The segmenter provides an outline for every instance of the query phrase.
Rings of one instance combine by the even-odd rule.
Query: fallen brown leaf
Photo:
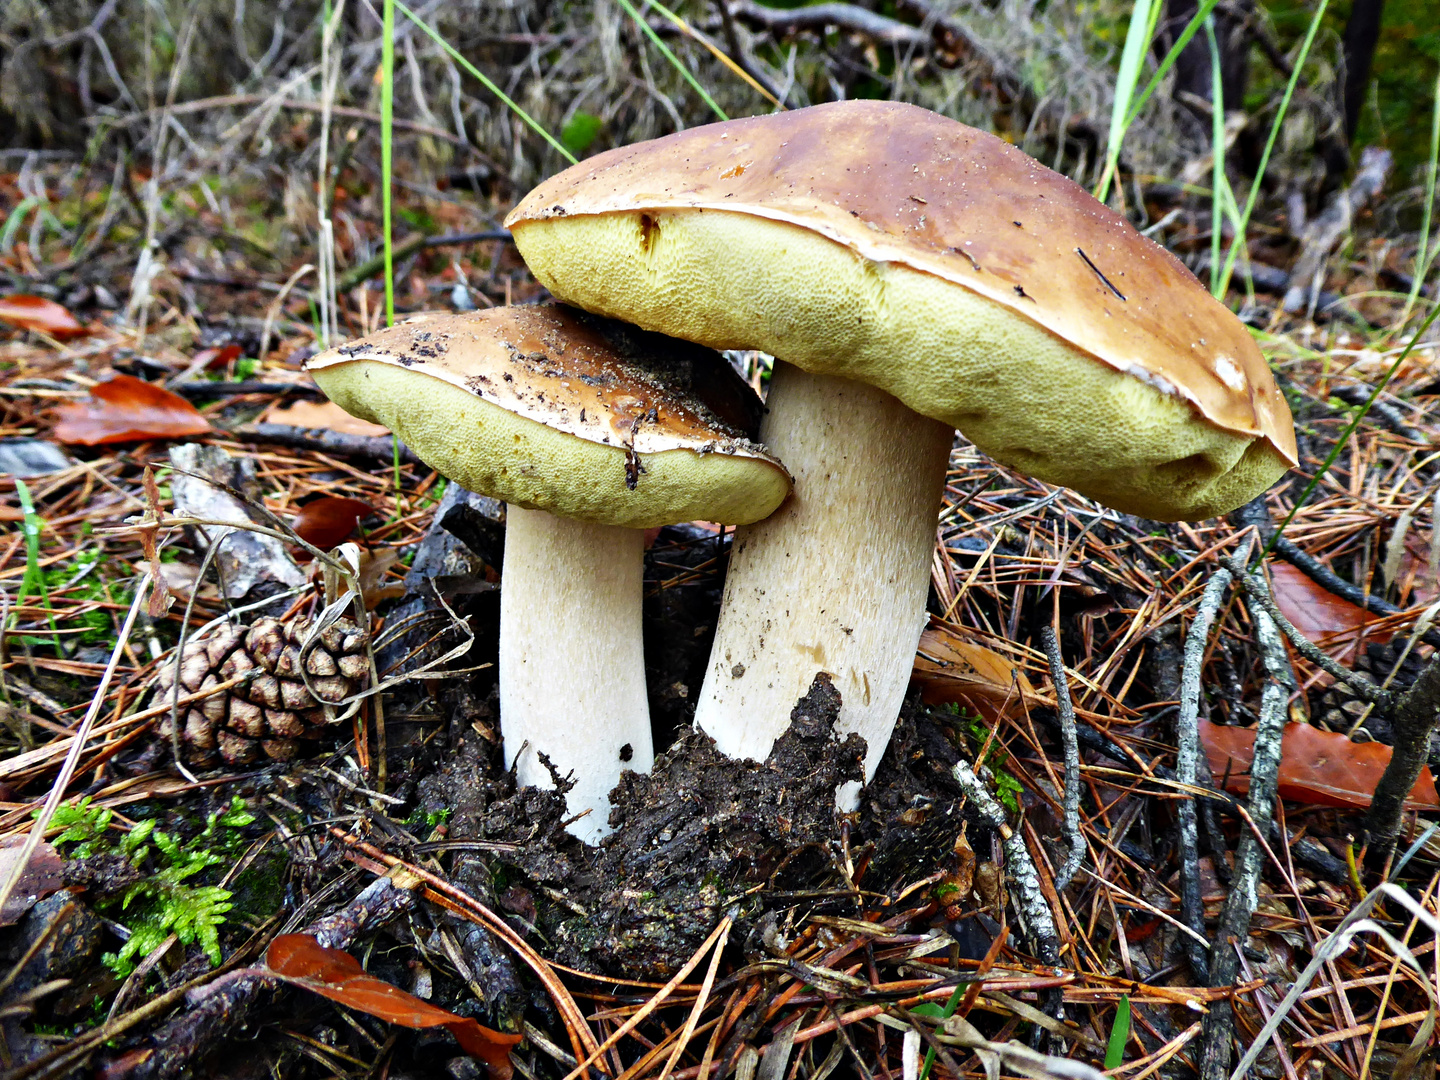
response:
[[[41,899],[59,890],[63,884],[63,860],[51,844],[41,841],[30,857],[4,906],[0,911],[0,926],[12,925]],[[6,881],[14,871],[26,841],[26,836],[18,835],[0,839],[0,882]]]
[[[1377,742],[1355,743],[1342,733],[1324,731],[1308,724],[1292,723],[1284,727],[1278,789],[1282,798],[1313,804],[1361,809],[1371,805],[1374,789],[1393,755],[1392,747]],[[1253,756],[1255,729],[1216,725],[1202,718],[1199,722],[1200,739],[1216,782],[1237,795],[1248,792],[1250,767]],[[1429,767],[1425,766],[1404,805],[1413,810],[1440,808],[1440,800]]]
[[[464,1018],[426,1002],[366,972],[355,958],[343,950],[322,947],[312,934],[288,934],[275,937],[266,952],[266,965],[275,976],[346,1006],[400,1026],[416,1029],[442,1027],[448,1030],[467,1053],[480,1060],[501,1080],[509,1080],[512,1073],[508,1051],[520,1041],[520,1036],[505,1034],[482,1026],[472,1018]]]
[[[87,445],[95,445],[155,439],[179,439],[208,433],[212,430],[208,421],[186,400],[162,387],[128,375],[116,375],[111,379],[92,388],[90,399],[64,404],[56,410],[58,418],[53,434],[59,442]]]
[[[285,406],[273,405],[262,415],[262,422],[288,425],[296,427],[325,429],[339,433],[370,437],[387,436],[391,433],[388,429],[353,416],[331,401],[318,402],[298,401]]]
[[[1308,639],[1341,663],[1347,663],[1355,657],[1360,628],[1375,621],[1376,617],[1362,608],[1328,591],[1290,564],[1276,561],[1269,566],[1272,588],[1277,605],[1286,618]],[[1371,630],[1367,640],[1386,642],[1392,636],[1390,631]]]
[[[1024,695],[1034,693],[1033,687],[1022,673],[999,653],[966,640],[944,625],[933,624],[922,634],[912,672],[912,681],[920,687],[923,700],[928,704],[956,703],[967,704],[991,722],[1020,711]]]
[[[326,552],[346,540],[354,531],[359,521],[374,511],[368,503],[357,499],[332,496],[324,496],[305,504],[292,520],[292,528],[302,539]]]
[[[13,294],[0,299],[0,319],[20,328],[39,331],[60,340],[82,336],[90,332],[68,309],[54,301],[37,296],[22,294]]]

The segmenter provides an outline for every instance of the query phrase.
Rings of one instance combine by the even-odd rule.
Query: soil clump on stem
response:
[[[853,733],[842,741],[832,730],[842,699],[827,675],[820,674],[792,712],[791,725],[763,762],[725,759],[705,733],[687,729],[658,759],[650,775],[626,773],[612,795],[612,834],[600,848],[584,847],[563,830],[563,801],[557,792],[528,788],[513,792],[508,778],[494,779],[472,740],[440,772],[420,783],[421,807],[451,808],[450,840],[483,844],[487,851],[457,858],[455,882],[530,922],[555,944],[555,960],[628,978],[662,981],[686,960],[727,911],[743,929],[764,913],[767,893],[824,887],[846,893],[845,873],[839,867],[852,822],[835,813],[836,785],[862,777],[865,741]],[[935,858],[952,844],[959,817],[953,794],[935,779],[955,750],[926,754],[945,736],[922,715],[922,735],[909,708],[902,732],[864,803],[855,837],[875,867]]]

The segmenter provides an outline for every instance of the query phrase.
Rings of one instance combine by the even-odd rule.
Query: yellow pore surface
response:
[[[694,519],[741,525],[764,518],[780,505],[789,491],[789,477],[775,465],[763,459],[680,449],[637,455],[640,470],[633,490],[627,488],[627,451],[623,448],[582,439],[514,414],[444,381],[391,364],[359,360],[325,367],[311,372],[323,391],[349,413],[386,426],[430,466],[471,491],[576,520],[644,529]]]
[[[814,373],[858,379],[888,391],[916,411],[957,427],[986,454],[1047,482],[1065,485],[1116,509],[1158,520],[1197,520],[1227,512],[1268,488],[1288,467],[1282,456],[1262,438],[1224,430],[1202,417],[1188,402],[1133,375],[1118,371],[1021,315],[958,285],[896,263],[874,262],[808,229],[747,214],[683,208],[571,216],[513,223],[516,244],[537,278],[558,297],[583,308],[718,349],[760,349]]]

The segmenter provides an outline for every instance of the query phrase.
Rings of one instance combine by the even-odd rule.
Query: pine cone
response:
[[[311,621],[303,618],[284,624],[273,618],[262,618],[248,628],[228,624],[204,639],[186,642],[178,669],[182,693],[199,692],[255,670],[260,671],[247,683],[181,709],[179,718],[184,756],[194,765],[207,766],[220,760],[229,765],[247,765],[264,757],[281,761],[294,759],[301,751],[300,740],[317,738],[328,721],[323,705],[307,688],[300,672],[300,650],[310,631]],[[351,695],[366,683],[369,668],[364,631],[342,618],[328,626],[305,657],[305,669],[314,692],[332,703]],[[162,665],[154,681],[156,704],[165,702],[174,688],[175,669],[173,658]],[[172,736],[169,716],[162,721],[161,735],[168,740]]]

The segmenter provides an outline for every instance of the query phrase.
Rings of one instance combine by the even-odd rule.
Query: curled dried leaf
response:
[[[453,1035],[466,1053],[480,1060],[501,1080],[508,1080],[512,1073],[508,1051],[520,1041],[520,1036],[501,1033],[433,1005],[367,973],[358,961],[346,951],[322,947],[314,936],[307,934],[289,934],[276,937],[266,952],[266,965],[275,976],[346,1006],[399,1026],[417,1029],[443,1027]]]
[[[922,634],[912,672],[912,681],[920,687],[923,700],[928,704],[958,703],[967,705],[991,722],[1020,712],[1024,695],[1035,693],[1024,674],[999,653],[964,639],[947,627],[937,624],[930,627]]]

